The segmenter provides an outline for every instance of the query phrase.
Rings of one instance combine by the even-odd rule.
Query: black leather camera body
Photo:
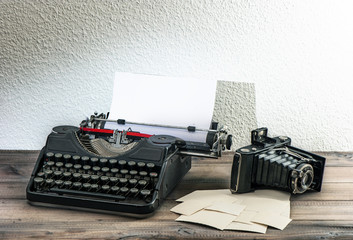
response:
[[[236,150],[234,157],[231,176],[231,184],[230,188],[233,193],[243,193],[252,191],[256,189],[266,188],[284,190],[296,194],[300,194],[310,190],[315,191],[321,191],[325,161],[324,157],[308,152],[291,146],[291,138],[283,136],[271,138],[267,136],[268,128],[259,128],[251,132],[251,145]]]

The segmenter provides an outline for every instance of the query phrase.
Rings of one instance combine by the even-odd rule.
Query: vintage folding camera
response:
[[[283,136],[271,138],[267,136],[268,128],[260,128],[252,131],[251,136],[251,145],[238,149],[235,154],[233,162],[231,177],[231,184],[230,188],[233,193],[243,193],[252,191],[256,189],[266,188],[284,190],[296,194],[301,194],[309,190],[316,191],[321,191],[325,161],[324,157],[308,152],[291,146],[291,138]]]

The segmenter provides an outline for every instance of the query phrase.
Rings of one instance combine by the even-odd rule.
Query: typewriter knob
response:
[[[79,129],[78,127],[67,125],[63,125],[61,126],[57,126],[52,129],[52,130],[54,133],[63,134],[75,131],[78,131]]]
[[[231,149],[232,143],[232,135],[228,135],[226,141],[226,147],[229,151]]]

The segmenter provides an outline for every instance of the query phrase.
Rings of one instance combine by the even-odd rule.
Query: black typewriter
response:
[[[92,117],[81,122],[80,127],[68,126],[55,126],[47,139],[46,144],[41,151],[36,163],[27,188],[27,199],[33,203],[48,203],[80,208],[86,208],[106,211],[138,217],[145,217],[150,215],[160,206],[162,202],[178,183],[191,167],[191,157],[196,156],[216,158],[220,156],[223,150],[231,147],[232,138],[224,128],[217,130],[217,124],[213,124],[207,132],[206,143],[186,141],[177,137],[166,135],[153,135],[135,132],[130,129],[122,131],[103,128],[105,123],[112,120],[107,120],[107,115],[95,113]],[[117,125],[125,125],[125,120],[116,120]],[[187,131],[195,131],[195,127],[188,127]]]

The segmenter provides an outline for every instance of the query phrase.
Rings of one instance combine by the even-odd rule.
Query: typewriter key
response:
[[[79,181],[81,177],[81,173],[73,173],[72,175],[74,180],[77,181]]]
[[[147,181],[145,180],[139,180],[138,183],[139,188],[143,188],[147,185]]]
[[[115,168],[113,168],[109,171],[111,171],[112,176],[117,176],[117,175],[119,171],[119,169]]]
[[[57,153],[54,155],[55,161],[56,162],[61,161],[61,160],[63,156],[61,153]]]
[[[53,174],[53,171],[48,169],[49,170],[45,170],[44,173],[46,178],[51,178]]]
[[[55,162],[53,161],[48,161],[46,164],[46,168],[50,170],[52,169],[55,164]]]
[[[116,177],[110,177],[110,179],[109,177],[110,185],[116,185],[118,182],[118,178]]]
[[[54,155],[54,153],[53,152],[50,152],[46,153],[46,160],[49,161],[53,159]]]
[[[146,177],[147,176],[147,172],[145,171],[140,171],[139,174],[142,179]]]
[[[94,192],[98,191],[99,186],[96,184],[91,184],[91,186],[90,191]]]
[[[82,177],[82,181],[84,182],[88,182],[90,179],[90,175],[88,174],[82,174],[81,177]]]
[[[109,177],[105,176],[101,176],[100,178],[101,184],[105,184],[109,181]]]
[[[90,164],[92,167],[97,165],[97,164],[99,160],[98,158],[94,157],[93,156],[90,160]]]
[[[74,182],[73,184],[73,188],[77,190],[78,190],[82,187],[82,183],[80,182]]]
[[[91,182],[93,183],[97,183],[99,180],[99,176],[97,175],[91,175],[90,178],[91,178]]]
[[[129,161],[128,164],[129,169],[132,170],[135,168],[136,164],[136,162],[134,161]]]
[[[108,160],[105,158],[103,158],[99,160],[99,166],[101,167],[105,167],[107,164]]]
[[[63,187],[67,189],[71,188],[72,182],[70,181],[64,181],[63,186]]]
[[[71,155],[69,154],[65,154],[64,156],[63,154],[63,159],[64,163],[68,163],[70,161],[71,157]]]
[[[75,154],[72,158],[73,162],[73,164],[79,164],[80,162],[80,158],[81,160],[80,156],[76,155]]]
[[[137,176],[138,172],[136,170],[132,170],[128,173],[131,175],[131,178],[135,178],[133,177]]]
[[[146,189],[144,189],[140,191],[141,196],[144,198],[146,198],[149,194],[150,196],[151,191]]]
[[[63,174],[63,178],[66,180],[70,180],[72,175],[72,173],[70,172],[64,172]]]
[[[147,163],[147,166],[146,164],[148,171],[153,171],[155,167],[155,164],[153,163]]]
[[[87,191],[91,188],[91,184],[89,183],[84,183],[82,186],[85,191]]]
[[[41,187],[44,181],[44,179],[40,177],[37,177],[33,179],[34,184],[34,188],[38,189],[39,188]]]
[[[126,185],[128,180],[125,178],[119,178],[119,185],[121,186],[125,186]]]
[[[54,179],[55,179],[59,180],[62,176],[62,172],[60,171],[54,171],[53,176],[54,174]]]
[[[113,194],[117,194],[119,192],[120,188],[117,186],[113,186],[111,187],[111,191]]]
[[[58,186],[56,187],[61,188],[63,184],[63,181],[61,180],[55,180],[55,186]]]
[[[157,178],[158,176],[159,175],[155,172],[150,172],[149,176],[152,178]]]
[[[108,185],[102,185],[101,190],[103,191],[101,192],[108,193],[110,189],[110,186]]]
[[[66,163],[65,166],[66,171],[70,171],[70,172],[74,170],[72,170],[73,164],[71,163]]]
[[[43,178],[45,176],[44,172],[38,172],[37,175],[37,177],[39,177]]]
[[[129,186],[132,187],[136,186],[137,182],[137,179],[129,179]]]
[[[91,169],[91,166],[89,165],[84,165],[82,168],[84,173],[89,174]]]
[[[56,165],[56,169],[60,171],[60,169],[61,171],[64,165],[63,162],[56,162],[55,167]]]
[[[110,159],[109,162],[109,166],[110,168],[114,168],[117,164],[117,160],[115,159]]]
[[[138,169],[139,170],[141,171],[145,169],[146,164],[143,162],[139,162],[137,163]]]
[[[118,164],[120,169],[123,169],[126,165],[126,161],[124,160],[119,160]]]
[[[87,165],[89,162],[89,157],[88,156],[84,156],[82,157],[81,158],[81,165]]]
[[[128,170],[126,169],[122,169],[120,172],[124,178],[128,173]]]
[[[92,169],[94,174],[99,174],[101,169],[99,166],[94,166]]]
[[[75,164],[73,167],[75,172],[77,172],[77,173],[81,171],[79,170],[83,167],[82,166],[81,164]]]
[[[136,196],[139,190],[136,188],[131,188],[130,191],[129,195],[134,196],[132,197]]]
[[[102,173],[102,174],[107,175],[105,174],[109,173],[110,169],[108,167],[104,167],[101,169]]]
[[[120,190],[121,194],[125,195],[129,190],[129,188],[125,187],[121,187]]]
[[[46,179],[45,182],[46,187],[50,188],[54,186],[54,180],[50,178],[48,179]]]

